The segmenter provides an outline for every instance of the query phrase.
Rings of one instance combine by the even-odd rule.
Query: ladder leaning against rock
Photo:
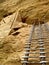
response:
[[[46,65],[46,63],[48,63],[48,61],[46,60],[46,58],[49,58],[49,57],[46,56],[46,51],[44,50],[49,49],[44,47],[46,45],[44,39],[48,39],[47,38],[43,36],[44,33],[43,33],[43,28],[42,27],[44,25],[44,27],[46,27],[46,29],[45,30],[48,32],[47,30],[48,30],[48,28],[47,25],[44,23],[44,24],[41,24],[39,21],[38,24],[36,25],[36,23],[35,23],[32,25],[31,32],[30,32],[30,36],[29,39],[27,43],[25,43],[25,51],[24,54],[25,54],[25,56],[23,56],[22,63],[23,65],[28,65],[30,63],[34,64],[34,63],[38,63],[42,65]],[[35,40],[39,42],[35,44],[39,44],[39,48],[38,48],[39,52],[36,52],[36,53],[35,52],[30,52],[30,50],[33,50],[33,48],[31,49],[31,44],[32,44],[32,42]],[[39,58],[40,60],[39,62],[33,62],[33,61],[32,62],[29,62],[29,60],[28,60],[29,58],[36,58],[36,59]],[[35,39],[33,38],[33,33],[34,33],[36,26],[38,27],[38,29],[36,34],[37,34],[37,38],[36,38]],[[35,54],[39,54],[39,56],[37,57],[36,56],[34,57],[34,56],[29,56],[30,54],[34,54],[35,53]],[[46,33],[46,32],[45,32]],[[32,38],[33,38],[33,39]],[[47,45],[48,46],[48,45]],[[49,53],[49,52],[48,53]]]

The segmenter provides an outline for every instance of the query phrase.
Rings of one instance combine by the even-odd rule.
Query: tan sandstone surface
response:
[[[24,54],[24,48],[25,44],[27,41],[29,37],[29,33],[31,28],[31,27],[32,26],[25,23],[19,22],[15,23],[18,24],[14,27],[16,28],[15,30],[13,25],[11,28],[11,25],[13,21],[9,22],[11,19],[15,14],[12,15],[5,18],[0,22],[1,26],[0,27],[0,64],[5,65],[23,65],[21,63],[22,57]],[[38,45],[35,46],[33,43],[33,48],[35,49],[39,48],[38,47]],[[36,60],[38,59],[33,59],[33,61],[37,61],[40,59]],[[5,21],[6,23],[3,22],[3,20]],[[36,56],[35,54],[32,56]],[[38,57],[40,55],[37,54]],[[48,21],[47,24],[49,24]],[[19,20],[19,19],[18,18],[18,20]],[[8,22],[6,22],[6,21],[7,21]],[[10,24],[10,25],[9,26],[9,24]],[[36,50],[36,51],[37,51],[38,50]],[[48,51],[48,50],[47,49],[47,51]],[[30,60],[31,62],[31,59]]]
[[[23,65],[21,63],[22,57],[24,54],[24,46],[27,41],[29,37],[29,34],[31,26],[30,24],[32,24],[35,20],[37,23],[37,18],[39,22],[40,20],[42,22],[43,21],[47,22],[48,26],[49,24],[48,20],[49,22],[49,0],[3,0],[5,1],[2,0],[2,2],[0,2],[1,3],[0,6],[0,21],[1,19],[0,24],[0,65]],[[37,49],[37,45],[35,46],[34,44],[33,47]],[[40,59],[36,60],[38,59],[33,59],[33,61],[37,61]],[[34,54],[33,56],[35,56]],[[37,56],[39,56],[38,54]]]
[[[2,18],[12,14],[12,13],[16,11],[17,12],[18,12],[23,22],[31,23],[33,23],[34,20],[35,22],[37,18],[39,21],[43,21],[43,20],[47,22],[49,21],[49,0],[12,0],[14,1],[10,0],[3,0],[5,1],[1,2],[0,7],[0,12],[3,12],[0,14],[1,18],[0,16],[1,20]],[[32,21],[33,22],[31,22],[31,21]]]

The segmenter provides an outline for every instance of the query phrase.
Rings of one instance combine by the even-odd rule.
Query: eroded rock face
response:
[[[25,26],[23,22],[20,27],[21,28],[17,27],[17,29],[13,31],[11,29],[11,31],[10,35],[4,37],[0,42],[0,64],[5,65],[23,65],[21,63],[22,57],[24,54],[24,46],[27,41],[28,41],[30,29],[31,27],[31,25],[27,25],[26,23]],[[38,47],[37,43],[36,46],[34,43],[33,45],[32,43],[32,48],[37,49]],[[29,59],[29,61],[33,61],[32,60],[37,62],[39,59],[38,60],[36,59]],[[19,32],[18,36],[17,33],[15,36],[14,34],[13,36],[14,32]],[[33,56],[40,56],[37,54],[33,54]],[[36,53],[37,51],[38,50],[35,51]],[[45,51],[48,52],[48,51],[49,50]],[[33,51],[34,52],[34,49]],[[47,55],[48,55],[48,54],[47,53]],[[48,58],[48,60],[49,60],[49,59]],[[12,33],[13,33],[13,34],[12,34]],[[31,52],[32,52],[32,51],[31,51]]]
[[[14,26],[14,28],[13,27],[8,29],[12,29],[9,31],[10,32],[10,34],[7,31],[8,35],[4,33],[6,36],[3,36],[3,38],[1,39],[1,41],[0,41],[0,64],[2,64],[2,65],[23,65],[21,64],[22,56],[24,55],[24,45],[25,45],[25,43],[28,41],[28,38],[29,38],[29,32],[30,32],[31,25],[25,24],[24,23],[20,23],[21,22],[17,23],[18,25]],[[34,43],[33,46],[34,49],[37,49],[38,48],[38,45],[36,44],[36,47]],[[9,27],[9,26],[6,27],[5,28],[3,27],[4,29],[6,29],[6,30],[3,30],[2,33],[5,31],[6,33],[7,29],[6,28]],[[39,59],[37,60],[37,59],[33,59],[33,61],[36,61],[37,62]],[[37,53],[36,56],[40,56]],[[29,61],[32,61],[32,59],[29,59]],[[47,21],[47,24],[49,24]],[[3,26],[6,26],[2,24]],[[35,56],[35,54],[32,55]],[[4,24],[6,24],[4,23]],[[19,33],[17,34],[17,33]],[[48,52],[48,50],[47,51]],[[6,18],[7,19],[7,18]],[[8,24],[7,25],[8,25]],[[11,27],[11,26],[10,26]],[[2,35],[1,35],[2,36]],[[33,50],[34,51],[34,50]],[[36,50],[37,51],[37,50]],[[48,55],[48,54],[47,54]],[[49,60],[49,59],[48,60]]]
[[[2,10],[3,11],[0,15],[3,15],[0,17],[5,17],[12,14],[12,12],[16,12],[14,11],[18,12],[22,20],[22,22],[25,22],[30,24],[31,23],[32,25],[33,21],[38,21],[36,20],[40,21],[44,21],[43,20],[47,22],[49,21],[49,0],[29,0],[31,1],[25,0],[13,0],[15,1],[9,0],[7,0],[2,3],[1,4],[0,12]]]
[[[25,26],[21,28],[18,30],[16,31],[21,32],[17,35],[12,35],[12,33],[9,35],[3,38],[0,43],[0,64],[7,65],[23,65],[21,64],[22,56],[23,55],[24,55],[23,51],[24,53],[24,46],[27,39],[29,35],[29,32],[28,34],[30,26],[26,25],[28,26]],[[23,35],[22,36],[22,34],[23,34]]]
[[[25,23],[22,23],[22,22],[16,22],[16,20],[18,21],[21,21],[21,19],[16,17],[16,20],[14,20],[14,22],[13,22],[13,18],[15,17],[15,13],[12,15],[5,18],[0,22],[0,29],[1,31],[0,31],[0,64],[3,64],[3,65],[23,65],[21,64],[22,55],[25,55],[23,53],[24,52],[24,46],[26,41],[29,35],[28,31],[29,32],[29,29],[30,29],[31,25],[29,25]],[[11,19],[12,19],[12,22]],[[12,23],[13,23],[13,26]],[[8,21],[6,22],[6,21]],[[24,34],[24,33],[26,33]],[[12,26],[11,25],[12,25]],[[6,31],[7,31],[7,32]],[[3,32],[4,32],[4,33]],[[6,32],[6,33],[5,32]],[[26,32],[27,32],[27,33]],[[22,34],[23,34],[23,35]]]
[[[21,62],[22,57],[24,54],[24,46],[27,41],[29,37],[29,33],[30,31],[31,25],[27,25],[30,24],[31,24],[36,21],[36,22],[41,21],[41,22],[44,21],[48,23],[49,24],[48,20],[49,22],[49,0],[6,0],[0,4],[1,5],[0,8],[0,13],[2,10],[2,13],[0,15],[3,15],[1,17],[2,21],[0,23],[0,65],[2,64],[3,65],[22,65]],[[34,45],[33,45],[34,48],[37,48],[37,44],[36,46]],[[33,60],[38,61],[37,59],[33,59]],[[11,15],[12,16],[10,16],[7,15]],[[5,16],[9,16],[8,17],[7,17]],[[33,56],[35,56],[34,54]],[[14,12],[16,13],[13,13]],[[7,18],[4,18],[5,17]],[[2,19],[3,18],[5,19]]]

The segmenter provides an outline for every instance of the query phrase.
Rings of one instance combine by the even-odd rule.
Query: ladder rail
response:
[[[37,41],[41,40],[40,41],[39,44],[40,48],[40,52],[44,52],[44,50],[45,50],[43,45],[44,43],[43,38],[42,40],[43,35],[42,32],[42,28],[40,22],[39,23],[39,36],[38,34],[39,38],[42,38]],[[46,59],[46,58],[45,54],[41,53],[40,54],[40,61],[41,63],[42,61],[41,65],[46,65],[46,62],[42,62],[43,61],[47,60]],[[42,44],[40,43],[43,42]],[[41,45],[42,45],[42,46],[41,47]],[[43,49],[42,50],[42,48],[43,48]],[[42,57],[43,56],[45,57]]]
[[[23,60],[22,60],[23,65],[28,65],[28,63],[30,63],[29,61],[29,58],[36,58],[37,59],[37,58],[41,60],[39,62],[41,65],[46,65],[47,61],[46,61],[47,58],[49,58],[48,56],[46,56],[46,53],[49,53],[49,52],[46,52],[45,50],[49,49],[49,48],[47,48],[45,49],[45,44],[46,46],[49,46],[49,44],[47,45],[46,43],[49,43],[49,41],[47,42],[47,41],[44,41],[45,39],[48,40],[46,37],[44,39],[43,30],[42,30],[42,24],[40,22],[38,22],[38,25],[36,30],[37,30],[37,33],[35,33],[37,35],[37,38],[36,39],[34,38],[32,39],[34,31],[35,30],[36,24],[32,25],[31,32],[30,33],[29,39],[27,43],[25,43],[26,46],[24,47],[25,49],[24,50],[26,51],[24,52],[25,56],[23,56]],[[36,48],[36,50],[39,50],[38,52],[35,52],[35,48],[32,48],[32,46],[31,46],[32,42],[34,43],[35,42],[35,44],[38,44],[39,46]],[[39,56],[30,56],[30,54],[39,54]],[[34,61],[31,62],[31,63],[34,63]],[[46,30],[49,30],[46,28]],[[44,25],[44,26],[47,27]],[[34,51],[33,50],[34,50]],[[30,51],[31,51],[31,52]],[[33,52],[32,52],[33,51]],[[36,63],[36,62],[35,63]],[[38,62],[37,63],[38,63]]]
[[[32,39],[32,35],[34,31],[35,22],[34,25],[32,25],[30,34],[29,39],[27,43],[31,43],[27,45],[30,47],[26,47],[30,49]],[[28,59],[29,58],[24,58],[24,61],[28,61]],[[30,52],[30,50],[26,50],[26,53],[29,52]],[[30,55],[28,54],[25,54],[25,57],[28,56]],[[27,65],[27,63],[23,63],[23,65]]]

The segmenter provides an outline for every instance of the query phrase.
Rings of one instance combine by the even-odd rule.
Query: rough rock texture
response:
[[[29,32],[30,32],[31,25],[29,25],[25,23],[22,23],[22,22],[16,22],[17,24],[16,26],[13,26],[11,27],[11,25],[13,23],[12,21],[10,22],[10,20],[13,16],[15,16],[15,14],[12,15],[11,16],[9,16],[3,19],[2,21],[0,22],[1,26],[0,26],[0,29],[1,31],[0,31],[0,34],[1,36],[0,36],[0,64],[2,64],[2,65],[23,65],[21,64],[22,57],[24,55],[24,45],[25,45],[25,43],[26,43],[29,37]],[[33,47],[35,49],[36,48],[37,49],[38,48],[38,45],[37,45],[36,46],[33,44]],[[37,59],[33,59],[33,61],[38,61],[39,59],[37,60]],[[4,23],[4,21],[7,23]],[[37,56],[40,56],[37,54]],[[32,59],[29,60],[32,61]],[[47,22],[48,25],[49,23]],[[20,20],[18,19],[18,21]],[[35,54],[33,56],[35,56]],[[5,20],[3,21],[3,20]],[[8,23],[10,23],[8,24]],[[9,28],[7,29],[7,28]],[[5,33],[5,32],[7,32]],[[49,51],[47,50],[47,51]],[[7,21],[7,22],[6,21]],[[14,22],[15,23],[15,22]],[[10,25],[9,25],[10,24]],[[3,32],[4,32],[4,33]]]
[[[15,13],[14,14],[3,19],[0,23],[0,64],[2,64],[2,65],[23,65],[21,63],[22,56],[24,51],[24,46],[27,39],[29,35],[29,29],[30,29],[31,25],[29,25],[25,23],[22,23],[22,22],[15,22],[15,20],[14,20],[14,25],[12,25],[13,24],[13,20],[15,16]],[[20,21],[20,18],[18,18],[18,21]],[[17,17],[16,17],[16,20],[17,20]],[[23,33],[25,33],[24,35]],[[16,24],[16,25],[15,25]],[[22,34],[23,34],[23,35]]]
[[[38,21],[43,21],[43,20],[48,22],[49,20],[49,0],[29,0],[31,1],[27,0],[12,0],[14,1],[10,0],[6,0],[0,4],[0,12],[2,11],[1,15],[0,13],[1,19],[3,17],[5,17],[12,14],[12,13],[16,11],[17,12],[18,12],[23,22],[32,23],[34,22],[32,21],[36,21],[38,18]]]
[[[27,41],[29,37],[29,32],[31,27],[32,26],[27,24],[31,24],[35,21],[38,22],[36,21],[41,21],[41,23],[44,19],[45,23],[46,21],[48,25],[49,24],[48,20],[49,22],[49,0],[1,0],[0,3],[0,21],[1,19],[0,26],[0,65],[2,64],[3,65],[22,65],[21,62],[22,57],[24,54],[24,46]],[[35,46],[34,44],[33,47],[37,49],[37,45]],[[39,61],[37,59],[33,59],[35,61]],[[33,56],[35,56],[34,54]]]

